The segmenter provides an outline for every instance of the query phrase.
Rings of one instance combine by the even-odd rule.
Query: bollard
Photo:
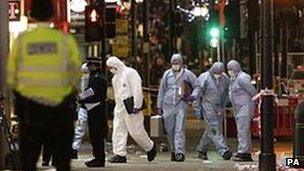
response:
[[[299,103],[295,111],[294,120],[294,131],[293,156],[294,159],[299,159],[300,166],[294,166],[297,167],[304,167],[304,128],[304,101],[303,101]]]

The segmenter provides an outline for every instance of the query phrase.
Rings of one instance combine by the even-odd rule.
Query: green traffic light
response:
[[[215,28],[211,28],[209,34],[210,32],[210,36],[214,38],[219,37],[220,33],[220,32],[219,28],[213,27]]]
[[[214,48],[218,47],[219,45],[219,40],[216,38],[212,38],[210,41],[210,46]]]

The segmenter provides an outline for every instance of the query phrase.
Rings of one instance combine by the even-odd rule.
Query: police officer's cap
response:
[[[86,63],[87,61],[88,65],[95,64],[93,65],[98,65],[98,67],[101,63],[101,59],[96,57],[90,57],[86,58]]]
[[[51,19],[54,15],[54,7],[52,1],[53,0],[32,0],[31,6],[31,10],[30,15],[31,17],[37,19],[39,21],[47,21]]]

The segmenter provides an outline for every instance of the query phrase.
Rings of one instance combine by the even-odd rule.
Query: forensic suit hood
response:
[[[123,70],[127,68],[126,66],[121,60],[114,56],[111,57],[107,59],[109,60],[106,61],[106,65],[109,67],[113,67],[113,68],[117,69],[118,74],[119,73],[123,72]]]
[[[210,69],[210,73],[211,72],[214,74],[220,74],[224,72],[224,64],[221,62],[215,62]]]
[[[236,60],[233,60],[229,61],[227,65],[227,69],[230,70],[235,71],[233,72],[237,73],[241,71],[241,67],[239,63],[239,62],[236,61]]]

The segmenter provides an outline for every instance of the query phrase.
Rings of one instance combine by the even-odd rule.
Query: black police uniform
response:
[[[106,108],[107,83],[106,78],[101,72],[91,72],[90,75],[88,87],[86,90],[90,89],[93,90],[94,94],[87,97],[78,101],[82,104],[87,108],[88,116],[88,123],[90,138],[92,144],[93,150],[93,156],[96,158],[90,162],[84,163],[89,167],[100,167],[104,166],[105,160],[105,139],[107,135],[108,130],[107,129],[107,115],[105,110]],[[90,109],[86,106],[89,104],[94,104],[99,102],[100,104]]]

